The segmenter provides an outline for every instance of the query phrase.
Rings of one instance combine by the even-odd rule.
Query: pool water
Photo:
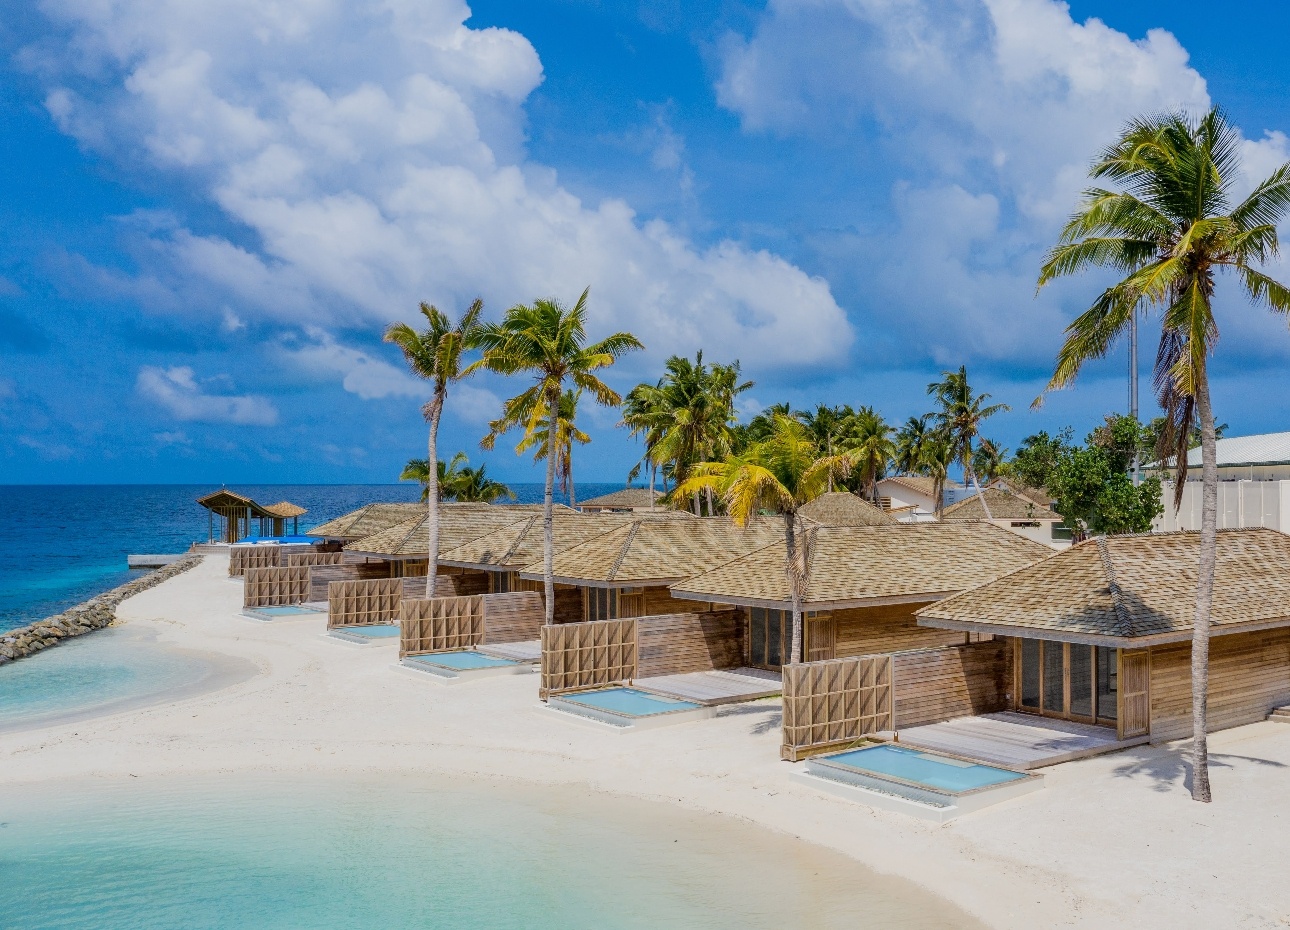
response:
[[[492,657],[475,651],[461,651],[457,652],[407,656],[403,661],[434,666],[456,670],[474,670],[518,665],[514,661]]]
[[[664,698],[628,687],[616,687],[595,691],[558,694],[559,700],[633,717],[643,717],[685,710],[698,709],[701,705],[689,702]]]
[[[232,673],[232,681],[250,674],[254,667],[239,660],[216,659],[157,647],[154,634],[123,627],[115,627],[75,637],[27,658],[0,666],[0,730],[20,729],[111,712],[216,686]]]
[[[334,627],[331,631],[371,638],[383,638],[398,637],[400,633],[400,626],[391,624],[375,624],[371,625]]]
[[[971,918],[908,882],[875,874],[852,860],[740,822],[572,788],[539,789],[485,780],[449,781],[420,772],[414,776],[225,775],[191,779],[182,776],[84,779],[5,787],[0,797],[0,923],[8,930],[206,930],[435,930],[476,926],[502,930],[653,930],[737,930],[800,926],[833,930],[863,926],[908,930],[981,927]]]
[[[314,615],[319,615],[321,611],[297,605],[248,608],[248,610],[260,615],[264,615],[272,617],[280,617]]]
[[[930,788],[952,793],[962,793],[1018,780],[1027,777],[1022,774],[983,764],[974,763],[916,749],[883,744],[854,750],[825,757],[821,760],[871,774],[888,776]]]

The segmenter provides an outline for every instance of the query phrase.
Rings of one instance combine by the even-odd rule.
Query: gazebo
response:
[[[292,535],[298,534],[298,517],[307,513],[306,509],[285,501],[270,505],[262,505],[247,497],[226,489],[222,489],[197,499],[198,503],[207,509],[209,514],[209,538],[211,542],[220,541],[231,544],[253,536],[284,536],[290,520]],[[258,529],[253,526],[254,519],[259,521]],[[221,521],[217,531],[216,518]]]

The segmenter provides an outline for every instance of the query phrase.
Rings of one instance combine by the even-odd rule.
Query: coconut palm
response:
[[[973,487],[988,518],[992,516],[975,473],[973,460],[975,444],[984,421],[994,414],[1011,409],[1005,404],[985,404],[991,398],[987,392],[974,396],[964,365],[956,372],[947,371],[942,373],[942,380],[929,384],[927,390],[937,401],[941,408],[931,415],[950,448],[954,459],[963,469],[965,483]]]
[[[845,433],[855,413],[849,405],[844,405],[831,407],[819,403],[815,410],[798,412],[796,416],[810,431],[818,446],[828,454],[833,454],[834,449],[838,447],[839,440]],[[831,476],[828,491],[833,491]]]
[[[999,446],[992,439],[981,438],[973,455],[973,470],[979,480],[984,480],[987,484],[999,476],[1007,455],[1007,450]]]
[[[930,439],[933,432],[929,424],[932,415],[924,415],[920,417],[910,417],[897,433],[895,440],[896,451],[893,457],[893,465],[898,473],[908,475],[919,473],[924,446]]]
[[[429,381],[432,387],[432,398],[421,408],[429,427],[426,478],[428,566],[426,596],[435,597],[438,562],[439,535],[437,437],[440,420],[451,384],[467,376],[474,370],[474,366],[462,368],[466,353],[476,347],[477,338],[481,330],[482,301],[477,298],[456,322],[432,305],[422,302],[419,307],[428,327],[419,333],[406,323],[393,323],[385,330],[384,339],[398,346],[414,375]]]
[[[440,458],[436,463],[438,493],[440,500],[455,499],[455,494],[453,488],[461,473],[461,468],[469,461],[464,453],[458,451],[447,464]],[[399,480],[416,481],[421,484],[421,501],[427,501],[429,497],[429,464],[427,459],[410,459],[399,476]]]
[[[489,478],[486,473],[486,465],[482,464],[478,468],[462,467],[451,486],[453,499],[460,502],[493,503],[503,498],[514,500],[516,496],[507,485]]]
[[[1087,360],[1104,357],[1113,341],[1128,331],[1141,310],[1160,309],[1161,326],[1153,382],[1165,419],[1156,452],[1162,461],[1175,464],[1175,508],[1181,502],[1190,436],[1198,418],[1202,453],[1202,513],[1192,651],[1193,715],[1193,799],[1211,801],[1207,751],[1208,643],[1216,558],[1217,489],[1216,440],[1207,362],[1220,334],[1212,307],[1217,271],[1232,272],[1250,301],[1283,315],[1290,313],[1290,289],[1257,269],[1279,255],[1278,225],[1290,208],[1290,163],[1283,164],[1233,207],[1235,188],[1241,177],[1241,136],[1217,107],[1199,118],[1176,112],[1134,120],[1091,166],[1090,177],[1109,181],[1113,188],[1091,187],[1042,265],[1038,285],[1094,267],[1108,267],[1124,277],[1101,293],[1090,308],[1069,325],[1048,389],[1070,386]]]
[[[875,496],[876,484],[885,474],[889,462],[896,456],[897,448],[892,439],[893,428],[872,407],[860,407],[845,423],[845,430],[840,446],[851,455],[864,497],[872,501]]]
[[[662,380],[653,385],[643,383],[638,385],[625,395],[622,408],[623,412],[619,425],[627,428],[632,437],[640,437],[644,444],[644,453],[641,459],[629,472],[627,480],[628,486],[639,476],[642,468],[648,469],[650,500],[654,500],[656,480],[660,470],[666,464],[657,454],[657,447],[671,422]]]
[[[541,426],[547,410],[557,410],[567,383],[590,394],[597,403],[613,407],[621,404],[621,397],[595,374],[607,368],[625,353],[643,347],[637,338],[623,331],[588,345],[585,328],[588,291],[584,291],[572,308],[566,309],[553,299],[537,299],[533,304],[512,306],[500,323],[482,325],[477,341],[485,353],[468,371],[482,367],[502,375],[532,375],[532,387],[506,402],[503,418],[512,410],[529,411],[524,427],[529,433]],[[545,618],[547,624],[553,623],[554,597],[553,564],[553,490],[558,452],[556,446],[559,429],[547,431],[548,448],[543,509]]]
[[[938,522],[942,517],[944,506],[945,486],[950,468],[955,460],[953,448],[944,436],[939,433],[933,432],[921,447],[916,469],[917,473],[933,479],[934,515]]]
[[[789,584],[792,613],[790,664],[799,663],[802,650],[802,602],[806,592],[810,559],[809,546],[798,512],[800,507],[827,490],[830,476],[845,477],[854,465],[850,454],[823,455],[813,436],[800,421],[782,414],[775,414],[767,437],[737,455],[730,455],[724,461],[699,463],[690,468],[690,476],[677,487],[676,494],[680,497],[702,490],[711,490],[723,503],[730,517],[742,527],[762,512],[779,514],[785,522],[785,571]]]
[[[576,507],[576,499],[573,482],[572,447],[574,442],[585,445],[591,442],[590,436],[576,427],[576,410],[581,391],[565,390],[561,396],[556,420],[558,433],[555,442],[557,452],[556,479],[570,507]],[[516,454],[522,454],[530,449],[534,449],[533,462],[545,461],[549,446],[549,417],[544,410],[533,429],[526,432],[516,447]],[[521,422],[529,421],[526,416]],[[500,424],[493,422],[495,428]]]

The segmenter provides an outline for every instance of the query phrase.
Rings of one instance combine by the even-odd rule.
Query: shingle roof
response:
[[[823,527],[808,532],[810,560],[806,605],[835,606],[852,603],[930,600],[975,586],[1043,558],[1053,550],[992,524],[956,522],[907,524],[879,527]],[[791,599],[784,569],[785,545],[780,540],[707,573],[670,586],[676,596],[718,602],[787,605]]]
[[[496,530],[449,551],[441,549],[441,561],[453,565],[504,568],[519,570],[543,558],[543,516],[539,513],[527,519]],[[630,522],[635,518],[630,514],[581,514],[565,510],[554,513],[553,526],[554,551],[558,553]],[[670,511],[663,511],[647,518],[653,520],[691,520],[691,515]]]
[[[469,542],[503,527],[531,519],[534,511],[531,506],[444,503],[440,510],[440,554]],[[399,523],[366,537],[348,543],[345,548],[349,551],[401,558],[426,558],[428,551],[427,515],[423,510],[417,517]]]
[[[1050,506],[1056,499],[1042,488],[1030,486],[1011,477],[999,477],[989,482],[988,487],[998,488],[1031,501],[1042,506]]]
[[[1144,641],[1186,640],[1192,633],[1200,539],[1196,531],[1093,538],[984,585],[922,609],[917,614],[925,625],[957,629],[988,627],[999,632],[1075,641],[1135,638]],[[1224,626],[1290,625],[1290,536],[1268,529],[1219,530],[1212,624],[1216,633]]]
[[[319,525],[307,531],[307,535],[328,538],[360,538],[413,518],[425,508],[425,504],[412,502],[371,503]]]
[[[266,517],[287,518],[306,514],[307,510],[285,501],[266,506],[258,503],[250,498],[227,489],[221,489],[196,499],[197,503],[212,510],[228,510],[244,507],[251,511],[252,518],[262,518]]]
[[[656,491],[652,492],[647,488],[626,488],[601,496],[578,502],[578,506],[582,508],[591,507],[595,508],[620,509],[648,508],[662,497],[662,492]]]
[[[1058,521],[1062,518],[1053,510],[1020,496],[995,487],[989,487],[982,490],[990,509],[990,516],[995,519],[1002,519],[1023,521],[1040,520]],[[944,520],[980,520],[988,517],[978,495],[974,494],[944,509],[942,516]]]
[[[895,519],[882,510],[852,493],[843,491],[823,494],[799,508],[798,512],[802,517],[820,525],[837,526],[872,526],[891,525],[897,523]]]
[[[1219,439],[1216,444],[1217,466],[1229,466],[1290,463],[1290,432],[1272,433]],[[1201,467],[1201,448],[1190,449],[1188,456],[1188,467],[1197,469]]]
[[[881,481],[892,482],[905,487],[917,493],[930,497],[935,497],[935,480],[930,477],[915,475],[896,475],[884,477]],[[943,484],[946,490],[962,487],[959,483],[947,478]]]
[[[592,539],[565,549],[554,559],[554,573],[557,578],[573,583],[663,584],[694,576],[767,544],[782,535],[774,521],[759,520],[742,529],[726,518],[664,519],[642,516]],[[527,577],[541,577],[543,567],[539,558],[520,573]]]

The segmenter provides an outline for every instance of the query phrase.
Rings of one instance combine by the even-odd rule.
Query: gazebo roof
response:
[[[308,510],[285,501],[268,506],[262,505],[248,497],[226,489],[221,489],[197,499],[197,503],[213,511],[222,512],[235,509],[249,509],[251,518],[271,518],[284,519],[304,515]]]

